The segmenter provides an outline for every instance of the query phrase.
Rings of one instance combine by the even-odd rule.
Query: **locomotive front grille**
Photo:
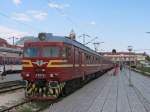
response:
[[[43,68],[36,68],[35,71],[37,73],[41,73],[45,72],[45,69]]]

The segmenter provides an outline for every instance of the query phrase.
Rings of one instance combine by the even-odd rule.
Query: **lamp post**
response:
[[[133,49],[133,47],[132,46],[128,46],[129,56],[129,86],[133,86],[131,79],[131,53]]]

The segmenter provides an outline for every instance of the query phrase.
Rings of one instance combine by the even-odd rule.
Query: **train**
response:
[[[22,61],[22,52],[23,52],[22,48],[11,48],[4,46],[6,47],[1,46],[0,49],[0,75],[5,75],[11,73],[17,73],[22,71],[22,63],[21,65]]]
[[[38,37],[34,37],[29,41],[24,43],[23,57],[22,64],[23,69],[21,74],[24,81],[25,80],[26,81],[25,96],[30,99],[33,100],[53,100],[58,98],[61,96],[65,96],[69,94],[73,91],[85,84],[91,80],[96,78],[100,76],[103,73],[113,68],[113,63],[108,59],[102,56],[98,53],[86,46],[75,40],[75,35],[71,34],[68,36],[57,36],[50,33],[39,33]]]

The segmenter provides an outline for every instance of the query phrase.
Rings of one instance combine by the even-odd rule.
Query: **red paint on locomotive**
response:
[[[26,94],[27,92],[27,97],[34,99],[50,99],[57,98],[61,93],[62,92],[66,82],[69,81],[79,79],[86,80],[87,77],[91,76],[95,73],[101,71],[101,72],[111,68],[113,66],[111,62],[90,49],[74,40],[70,40],[69,38],[65,37],[60,37],[46,36],[47,40],[43,41],[37,39],[36,37],[36,41],[26,42],[24,46],[24,50],[23,65],[23,69],[22,76],[24,80],[27,80],[28,84]],[[52,83],[52,90],[54,91],[51,91],[51,85]],[[36,90],[38,94],[35,93]],[[61,38],[60,40],[58,39]]]

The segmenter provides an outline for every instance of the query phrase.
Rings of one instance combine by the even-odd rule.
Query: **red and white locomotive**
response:
[[[55,36],[49,33],[40,33],[38,37],[39,38],[34,38],[24,44],[24,52],[22,64],[23,64],[23,69],[22,76],[24,80],[26,80],[27,84],[26,91],[26,95],[28,98],[35,99],[55,99],[61,95],[68,94],[83,84],[83,82],[86,82],[101,75],[101,73],[106,72],[106,71],[111,69],[113,66],[112,62],[105,58],[101,56],[97,53],[89,48],[78,42],[68,37],[60,36]]]

